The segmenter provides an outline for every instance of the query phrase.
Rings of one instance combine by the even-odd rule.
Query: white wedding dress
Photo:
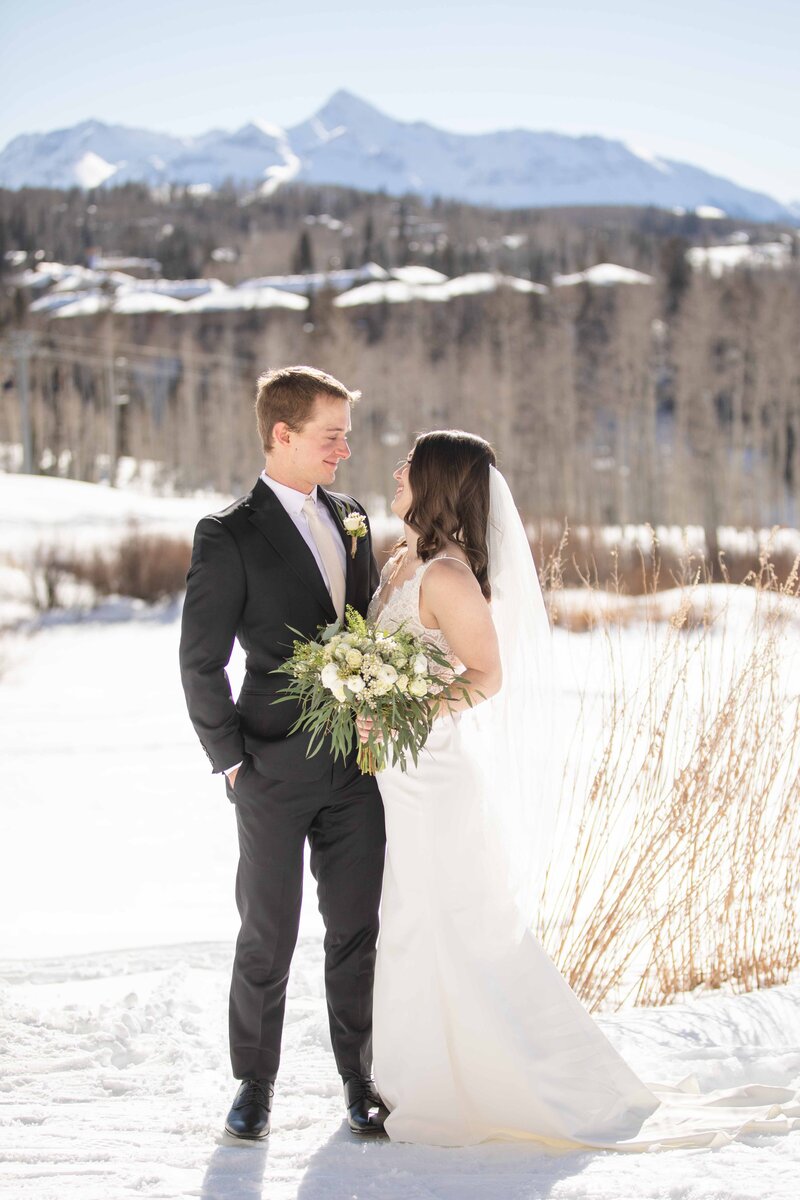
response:
[[[513,899],[495,867],[498,860],[492,816],[492,784],[472,750],[466,721],[449,716],[438,719],[416,767],[384,769],[377,777],[386,813],[387,851],[375,983],[373,1029],[375,1083],[390,1110],[385,1129],[393,1140],[444,1146],[464,1146],[492,1139],[526,1139],[556,1149],[587,1147],[639,1150],[663,1146],[718,1145],[743,1132],[783,1132],[800,1126],[800,1098],[787,1088],[757,1086],[695,1097],[677,1088],[645,1085],[617,1053],[530,932],[518,937]],[[421,626],[418,597],[428,563],[383,601],[391,564],[386,569],[367,616],[389,632],[400,625],[438,645],[457,664],[441,632]]]

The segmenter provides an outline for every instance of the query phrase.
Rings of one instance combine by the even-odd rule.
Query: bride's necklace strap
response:
[[[422,563],[416,556],[410,559],[407,547],[403,547],[398,553],[397,560],[389,577],[388,583],[393,582],[396,577],[409,562],[417,561],[412,575],[417,571]]]
[[[390,558],[385,566],[390,569],[386,570],[385,578],[382,577],[379,585],[378,590],[385,599],[384,605],[397,589],[394,585],[398,575],[407,560],[407,550],[403,547],[398,553],[396,563]],[[414,574],[420,569],[416,567]]]

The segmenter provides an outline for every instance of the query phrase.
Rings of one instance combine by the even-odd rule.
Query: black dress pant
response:
[[[232,1067],[235,1078],[275,1078],[278,1072],[287,983],[298,930],[302,895],[304,845],[307,837],[311,848],[310,866],[317,883],[319,908],[325,925],[325,982],[332,1046],[340,1075],[368,1075],[371,1070],[372,993],[385,843],[384,812],[375,778],[361,774],[354,759],[346,766],[338,759],[319,781],[304,783],[264,778],[246,757],[229,794],[236,807],[240,854],[235,893],[242,924],[236,947],[230,996],[229,1023]]]

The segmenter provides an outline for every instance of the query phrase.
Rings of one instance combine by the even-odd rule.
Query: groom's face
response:
[[[290,485],[301,491],[310,492],[315,485],[327,486],[333,484],[339,463],[351,455],[347,439],[351,426],[349,401],[319,394],[307,422],[300,431],[288,431],[285,441],[279,440],[276,447],[280,452],[280,465],[291,481]]]

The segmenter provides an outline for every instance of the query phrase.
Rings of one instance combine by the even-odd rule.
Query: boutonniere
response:
[[[367,532],[366,520],[363,514],[354,510],[350,510],[343,518],[343,525],[346,532],[350,535],[351,541],[351,558],[354,558],[357,550],[357,541],[366,536]]]

